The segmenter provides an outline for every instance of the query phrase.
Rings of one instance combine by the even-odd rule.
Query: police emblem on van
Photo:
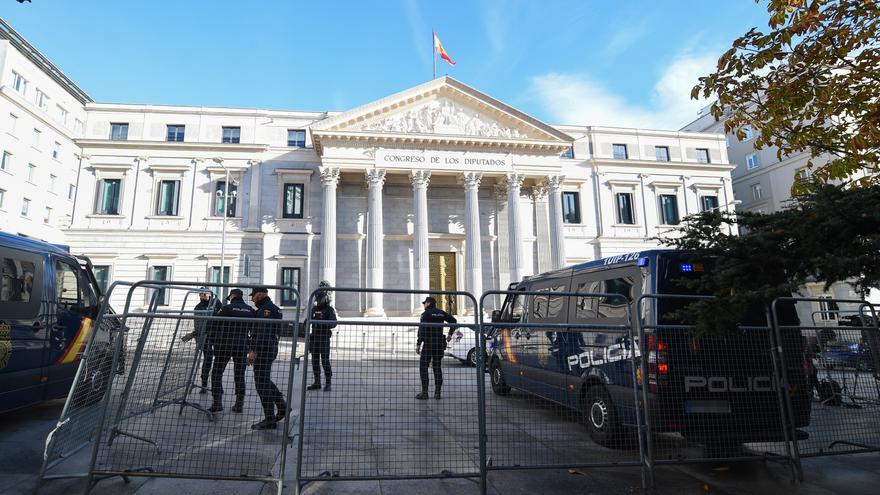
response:
[[[3,323],[0,326],[0,369],[5,368],[9,361],[12,353],[11,330],[10,325]]]

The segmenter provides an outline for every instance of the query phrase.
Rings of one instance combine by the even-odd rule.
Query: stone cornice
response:
[[[126,140],[122,141],[112,140],[76,139],[75,143],[83,149],[108,149],[131,150],[164,150],[209,151],[240,152],[263,152],[269,149],[269,144],[240,144],[218,143],[178,142]]]
[[[706,172],[710,171],[715,172],[728,172],[737,167],[733,164],[684,162],[679,162],[644,160],[637,160],[629,159],[623,160],[610,158],[606,159],[597,158],[588,160],[591,165],[602,168],[606,171],[610,171],[615,168],[622,168],[631,170],[634,168],[641,170],[646,169],[659,170],[680,175],[682,170],[701,171]]]
[[[353,143],[365,147],[380,147],[384,144],[410,144],[421,148],[429,144],[437,147],[450,146],[463,146],[486,151],[504,152],[517,151],[529,153],[541,153],[557,155],[569,148],[570,144],[565,142],[544,140],[492,138],[477,136],[430,134],[394,133],[355,131],[321,131],[313,130],[312,134],[318,154],[323,154],[324,145],[337,144],[349,146]]]

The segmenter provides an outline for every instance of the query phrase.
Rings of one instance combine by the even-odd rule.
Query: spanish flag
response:
[[[451,65],[454,66],[455,62],[451,60],[451,59],[446,52],[439,38],[434,31],[433,35],[435,52],[440,55],[440,58],[446,61]]]

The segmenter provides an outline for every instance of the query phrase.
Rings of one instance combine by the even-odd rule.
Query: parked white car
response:
[[[451,340],[447,346],[446,355],[453,357],[459,360],[464,364],[475,366],[477,358],[477,351],[475,333],[471,328],[459,328],[454,333]],[[491,346],[491,341],[486,343]]]

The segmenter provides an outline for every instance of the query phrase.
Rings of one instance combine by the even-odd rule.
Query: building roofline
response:
[[[32,62],[82,104],[89,103],[93,101],[89,96],[57,67],[53,64],[40,52],[0,17],[0,39],[6,39],[27,58]]]

